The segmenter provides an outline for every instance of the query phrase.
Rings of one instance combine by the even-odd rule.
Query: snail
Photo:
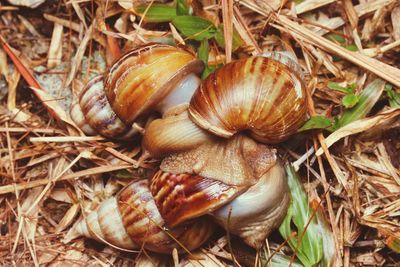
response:
[[[104,82],[104,86],[99,86],[112,112],[110,116],[130,125],[141,116],[152,110],[162,112],[162,118],[154,120],[146,127],[143,140],[144,149],[156,158],[163,158],[159,170],[148,183],[133,183],[121,191],[113,205],[115,212],[112,216],[119,216],[119,229],[128,233],[120,236],[131,236],[129,245],[115,242],[99,231],[108,226],[101,223],[102,205],[71,229],[69,238],[81,235],[108,242],[118,247],[133,249],[135,244],[157,252],[168,253],[173,248],[196,248],[212,234],[213,227],[204,223],[196,228],[200,233],[197,243],[186,243],[182,229],[197,231],[191,225],[204,221],[210,223],[208,216],[231,232],[238,235],[250,246],[260,248],[268,234],[280,224],[285,215],[290,201],[285,171],[274,149],[265,145],[279,143],[295,133],[306,117],[304,76],[298,63],[285,53],[271,53],[234,61],[224,66],[200,83],[196,75],[203,66],[187,51],[160,45],[150,45],[151,49],[144,47],[142,52],[130,52],[114,64],[103,78],[98,78],[97,83]],[[139,227],[132,227],[124,217],[128,214],[121,212],[119,197],[129,191],[132,197],[137,193],[136,187],[146,187],[146,201],[142,201],[143,208],[152,203],[147,214],[157,214],[158,221],[150,219]],[[146,83],[136,86],[146,76],[149,80],[170,70],[166,67],[159,70],[154,66],[145,68],[142,75],[140,63],[147,53],[168,60],[163,64],[175,66],[177,58],[156,52],[161,48],[180,55],[188,53],[186,66],[181,65],[182,73],[170,75],[167,85],[158,81],[145,90]],[[157,229],[168,229],[169,233],[178,233],[174,238],[155,242],[134,238],[128,229],[140,230],[153,228],[155,224]],[[117,138],[126,137],[133,127],[127,125],[123,131],[118,133]],[[85,89],[81,95],[80,107],[85,113]],[[109,133],[96,128],[102,135],[117,137]],[[139,201],[124,205],[139,208]],[[92,91],[96,81],[87,85],[87,91]],[[86,113],[85,121],[90,125],[90,113]]]
[[[273,53],[265,53],[258,56],[231,62],[208,76],[194,93],[189,104],[184,109],[180,108],[174,114],[173,109],[161,119],[154,120],[147,127],[143,142],[145,148],[152,156],[161,157],[167,154],[195,147],[211,138],[210,133],[221,137],[228,138],[239,132],[248,132],[255,139],[263,143],[273,144],[282,142],[295,133],[305,120],[306,114],[306,101],[304,75],[297,62],[284,52],[277,52]]]
[[[197,125],[219,136],[230,137],[240,131],[247,130],[253,138],[264,143],[279,143],[295,133],[304,121],[306,112],[305,97],[305,87],[302,73],[296,62],[284,54],[275,54],[260,56],[234,61],[213,73],[204,81],[192,97],[189,108],[190,117]]]
[[[215,222],[227,228],[227,230],[242,237],[247,244],[259,248],[271,230],[277,227],[285,215],[289,201],[288,189],[284,169],[276,155],[276,150],[259,143],[244,135],[236,135],[229,139],[217,138],[200,146],[196,149],[170,155],[163,160],[159,170],[149,181],[143,180],[129,184],[114,197],[104,201],[94,210],[73,226],[66,236],[65,242],[80,236],[86,236],[101,242],[105,242],[121,249],[138,249],[142,247],[149,250],[162,253],[170,253],[175,247],[180,253],[195,249],[209,239],[215,228]],[[266,197],[264,192],[270,192]],[[249,209],[252,205],[258,207]]]
[[[89,81],[79,94],[79,99],[72,104],[70,113],[71,117],[84,133],[91,135],[98,133],[106,137],[118,139],[127,139],[139,132],[137,122],[142,122],[142,117],[152,111],[167,112],[171,107],[183,102],[188,102],[201,81],[197,75],[203,70],[203,62],[198,60],[192,52],[187,49],[161,44],[148,44],[129,51],[117,60],[104,75],[95,77]]]
[[[147,180],[142,180],[128,185],[115,196],[104,201],[98,206],[96,210],[88,214],[86,218],[80,221],[69,231],[64,239],[66,243],[79,236],[84,236],[95,239],[100,242],[104,242],[122,250],[137,250],[143,247],[152,251],[163,253],[170,253],[173,248],[191,250],[195,249],[205,242],[211,235],[214,231],[215,225],[205,218],[201,218],[193,222],[175,228],[170,232],[164,228],[164,223],[163,219],[158,211],[152,196],[150,192]]]

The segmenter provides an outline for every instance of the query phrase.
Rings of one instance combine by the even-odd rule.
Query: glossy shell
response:
[[[100,134],[107,137],[117,138],[126,134],[129,130],[130,126],[121,121],[112,109],[104,93],[103,77],[100,76],[95,77],[87,83],[81,92],[79,98],[79,105],[85,118],[85,122],[93,129],[94,129]],[[80,126],[85,133],[92,134],[87,132],[84,127]]]
[[[187,220],[198,217],[204,214],[210,213],[231,200],[241,191],[243,191],[240,187],[227,185],[219,181],[202,177],[198,175],[182,174],[176,174],[160,171],[153,176],[150,189],[154,197],[158,209],[165,220],[168,226],[173,227]]]
[[[113,64],[104,79],[106,95],[112,108],[119,118],[126,123],[131,123],[140,115],[152,108],[165,98],[165,97],[183,77],[191,73],[200,73],[203,68],[202,62],[196,58],[194,54],[182,48],[161,44],[149,44],[128,52]]]
[[[110,198],[102,202],[96,210],[90,213],[70,230],[63,242],[68,242],[73,239],[82,235],[110,245],[119,249],[126,250],[136,250],[143,248],[156,252],[170,254],[175,247],[180,252],[187,252],[195,249],[202,245],[213,233],[216,227],[215,223],[208,218],[204,216],[174,228],[170,228],[166,227],[165,222],[157,208],[152,195],[149,190],[148,180],[142,180],[128,185],[115,197]]]
[[[185,249],[192,250],[198,247],[202,244],[210,237],[213,232],[215,227],[213,223],[205,219],[200,219],[190,223],[169,230],[165,227],[165,223],[163,218],[158,210],[152,195],[149,190],[148,180],[143,180],[127,186],[117,197],[118,201],[118,208],[126,231],[132,240],[136,243],[150,250],[163,253],[167,253],[171,252],[173,248],[177,248],[179,252]],[[179,243],[175,242],[177,239]]]
[[[286,58],[285,56],[266,57],[261,55],[252,58],[237,60],[226,65],[209,76],[201,85],[192,98],[189,109],[192,120],[201,127],[219,136],[229,137],[242,130],[248,130],[255,139],[267,143],[277,143],[286,139],[297,131],[298,127],[303,123],[306,115],[306,90],[299,67],[295,67],[293,60],[280,61],[279,57]]]
[[[254,185],[223,207],[212,213],[218,223],[230,231],[234,234],[238,235],[249,245],[256,248],[260,248],[264,243],[266,238],[272,230],[278,228],[286,215],[290,199],[290,195],[288,187],[286,173],[284,167],[279,160],[275,165],[270,168],[260,179],[257,184]]]

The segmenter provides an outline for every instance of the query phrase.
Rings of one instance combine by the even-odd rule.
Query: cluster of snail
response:
[[[115,62],[106,74],[92,79],[81,92],[78,103],[72,105],[71,116],[86,134],[98,134],[118,139],[126,139],[137,133],[137,124],[142,123],[149,112],[158,112],[163,115],[146,126],[143,138],[143,147],[153,157],[162,159],[160,168],[151,179],[134,182],[126,186],[115,196],[103,202],[70,230],[74,237],[82,235],[125,249],[143,248],[160,253],[169,253],[175,248],[180,252],[196,249],[209,239],[218,224],[234,234],[239,236],[249,245],[256,248],[261,247],[269,233],[279,226],[285,215],[290,201],[285,171],[275,149],[267,145],[281,142],[293,134],[304,121],[306,114],[304,78],[299,64],[285,53],[276,52],[238,60],[227,64],[201,82],[198,76],[203,69],[203,64],[189,49],[161,44],[148,44],[128,52]]]

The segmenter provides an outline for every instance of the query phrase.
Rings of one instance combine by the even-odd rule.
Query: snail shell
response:
[[[266,173],[261,177],[259,181],[245,192],[223,207],[212,213],[216,221],[226,229],[242,238],[249,245],[256,248],[260,248],[271,231],[279,227],[286,214],[290,199],[286,173],[282,163],[278,160],[274,166]]]
[[[193,220],[198,217],[207,214],[212,215],[216,222],[232,233],[238,235],[249,245],[255,248],[260,248],[271,231],[277,228],[285,217],[290,200],[285,171],[279,159],[255,184],[249,187],[242,187],[223,183],[223,182],[193,174],[176,174],[160,171],[152,178],[150,189],[154,197],[157,207],[168,226],[175,227],[188,220]]]
[[[161,44],[149,44],[131,51],[127,53],[114,63],[105,77],[105,93],[112,108],[119,118],[126,123],[131,123],[140,115],[153,108],[165,98],[184,77],[192,73],[200,73],[203,68],[203,63],[196,58],[194,54],[185,49]]]
[[[125,139],[130,137],[137,133],[138,131],[120,120],[111,107],[104,93],[103,76],[97,76],[88,82],[80,93],[79,100],[79,106],[74,104],[71,109],[71,116],[80,128],[87,134],[92,135],[96,133],[96,132],[106,137],[113,138]]]
[[[138,132],[135,122],[141,122],[143,116],[152,111],[166,112],[170,107],[182,102],[188,102],[194,91],[198,86],[201,80],[195,75],[202,71],[203,63],[195,57],[193,53],[186,49],[162,44],[148,44],[130,51],[117,60],[103,76],[98,76],[89,81],[79,95],[79,105],[73,104],[71,108],[71,117],[86,134],[92,134],[96,132],[104,136],[119,139],[127,139]]]
[[[235,61],[224,66],[208,77],[194,94],[190,103],[189,112],[191,119],[202,128],[222,137],[230,137],[241,130],[248,130],[253,138],[261,142],[268,143],[277,143],[283,141],[296,132],[303,122],[306,114],[306,88],[304,84],[301,69],[296,62],[284,54],[273,54],[268,57],[262,55]]]
[[[107,243],[119,249],[138,249],[141,247],[155,252],[164,253],[170,253],[175,248],[180,252],[194,250],[202,244],[211,236],[215,229],[215,224],[206,218],[201,218],[189,223],[183,224],[178,227],[171,229],[166,228],[164,220],[159,213],[153,198],[150,192],[147,180],[142,180],[128,185],[115,197],[108,199],[101,203],[99,207],[75,225],[69,232],[63,242],[68,242],[72,239],[81,236],[92,238],[98,241]]]

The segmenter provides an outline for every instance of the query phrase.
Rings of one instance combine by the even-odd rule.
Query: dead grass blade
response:
[[[90,175],[105,173],[132,168],[132,165],[126,164],[109,166],[104,166],[89,168],[84,170],[69,174],[63,175],[56,180],[61,181],[79,178],[81,177],[85,179],[90,177]],[[40,186],[48,184],[51,179],[45,178],[47,179],[40,179],[28,182],[16,184],[15,185],[6,185],[0,186],[0,195],[10,193],[14,191],[14,188],[19,191]]]
[[[349,61],[362,68],[367,70],[388,81],[396,86],[400,87],[400,70],[382,62],[359,53],[350,51],[318,35],[301,25],[282,15],[276,15],[276,20],[280,25],[273,24],[273,26],[283,31],[286,31],[294,36],[296,39],[307,42],[320,48],[326,51]]]
[[[225,47],[226,63],[228,63],[231,61],[232,51],[232,47],[233,27],[233,0],[222,0],[222,9],[223,23],[224,33]]]
[[[347,136],[355,134],[360,133],[378,125],[382,124],[391,119],[400,115],[400,108],[395,108],[381,113],[372,117],[367,118],[358,120],[351,123],[339,129],[327,137],[325,141],[328,148],[341,139]],[[316,153],[318,156],[323,154],[323,149],[319,148]]]

